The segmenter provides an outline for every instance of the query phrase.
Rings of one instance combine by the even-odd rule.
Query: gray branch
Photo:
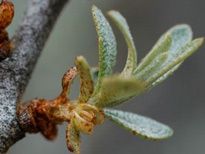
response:
[[[29,0],[28,7],[22,22],[13,39],[14,44],[15,48],[12,55],[8,58],[0,63],[0,152],[1,154],[5,153],[14,143],[21,139],[25,136],[25,132],[19,126],[16,114],[16,107],[17,103],[21,101],[21,98],[24,92],[32,72],[43,48],[61,11],[65,5],[69,0]]]

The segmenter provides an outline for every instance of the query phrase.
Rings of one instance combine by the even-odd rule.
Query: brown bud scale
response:
[[[62,81],[62,90],[59,96],[52,100],[40,99],[34,99],[26,103],[18,105],[17,113],[18,117],[21,128],[26,132],[32,133],[36,133],[40,132],[46,139],[52,140],[56,137],[57,133],[57,125],[67,121],[68,125],[67,128],[71,127],[70,126],[70,121],[72,120],[74,126],[77,132],[82,132],[87,134],[91,134],[94,128],[97,124],[101,124],[104,120],[104,115],[102,110],[88,103],[80,103],[76,100],[72,101],[68,98],[67,94],[70,88],[71,84],[73,80],[76,76],[78,71],[77,71],[76,67],[73,67],[67,71],[64,75]],[[69,151],[73,150],[69,143],[70,139],[69,140],[70,134],[66,134],[66,139]]]
[[[6,58],[11,54],[11,49],[12,51],[13,46],[10,40],[9,39],[8,33],[7,33],[6,29],[11,23],[13,19],[14,15],[14,6],[12,2],[8,0],[2,0],[2,2],[0,4],[0,61]]]

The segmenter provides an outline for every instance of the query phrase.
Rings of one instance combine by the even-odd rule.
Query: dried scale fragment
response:
[[[2,0],[2,2],[0,4],[0,61],[6,58],[11,54],[11,49],[12,51],[13,46],[10,40],[9,41],[8,31],[7,33],[6,29],[11,23],[14,16],[14,7],[13,3],[9,0]]]

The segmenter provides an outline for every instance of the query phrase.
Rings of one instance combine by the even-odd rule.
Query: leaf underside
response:
[[[92,77],[89,64],[87,62],[83,56],[78,56],[76,59],[75,63],[79,74],[80,76],[80,94],[79,99],[78,99],[80,103],[86,103],[92,94],[94,89],[94,86]]]
[[[171,35],[169,34],[167,34],[157,41],[157,42],[151,50],[142,60],[137,68],[134,72],[136,74],[141,71],[149,65],[152,61],[158,57],[158,55],[159,55],[168,51],[171,45],[172,41]]]
[[[138,135],[146,139],[159,140],[167,138],[173,135],[173,130],[169,127],[165,125],[150,118],[146,117],[136,114],[128,112],[124,112],[119,110],[107,109],[107,107],[104,111],[106,117],[115,123],[116,123],[134,134],[134,135]]]
[[[123,75],[126,76],[132,75],[132,74],[134,70],[137,66],[137,53],[133,39],[126,20],[118,11],[109,11],[108,14],[111,18],[115,24],[121,32],[123,35],[125,39],[126,43],[128,47],[128,54],[125,67],[124,68],[122,72]]]
[[[203,44],[204,40],[204,38],[198,38],[188,43],[180,49],[181,53],[181,54],[166,63],[162,65],[161,69],[151,76],[147,81],[149,84],[150,82],[150,87],[156,86],[156,85],[160,83],[164,80],[176,70],[183,62],[186,59],[190,56],[195,52],[197,51],[199,47]]]
[[[146,80],[148,84],[147,87],[150,88],[160,83],[173,73],[183,62],[183,61],[191,55],[202,45],[204,40],[203,38],[199,38],[192,41],[192,33],[191,29],[188,25],[182,24],[183,25],[179,25],[175,26],[169,30],[158,40],[156,44],[143,60],[141,62],[135,71],[135,74],[137,78]],[[160,56],[163,54],[167,54],[167,55],[166,59],[163,59],[163,62],[160,62]],[[149,71],[149,68],[152,68],[151,71]]]
[[[112,29],[110,25],[100,10],[95,6],[93,6],[92,9],[93,19],[95,23],[97,33],[98,37],[99,55],[99,67],[98,80],[96,84],[94,95],[97,93],[101,86],[102,78],[104,77],[112,74],[112,69],[116,62],[117,46],[116,39],[113,33]]]
[[[80,154],[80,133],[76,128],[74,123],[73,122],[72,120],[70,124],[69,123],[66,130],[66,134],[67,146],[69,150],[70,151],[74,153],[75,154]]]
[[[98,94],[93,98],[92,102],[94,102],[94,105],[101,108],[106,107],[112,107],[118,105],[123,102],[132,97],[138,95],[144,91],[145,83],[140,81],[141,80],[135,80],[137,79],[133,77],[127,78],[122,77],[118,75],[114,75],[116,76],[112,76],[104,78],[102,82],[102,86]]]

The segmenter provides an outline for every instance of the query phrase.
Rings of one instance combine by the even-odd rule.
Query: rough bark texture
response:
[[[14,44],[15,48],[11,57],[1,62],[0,63],[0,154],[5,153],[9,148],[13,144],[24,137],[25,133],[21,129],[18,123],[18,120],[16,116],[16,105],[21,99],[22,94],[23,94],[31,74],[33,70],[39,56],[58,16],[68,0],[29,0],[29,2],[25,16],[16,34],[13,39]]]

